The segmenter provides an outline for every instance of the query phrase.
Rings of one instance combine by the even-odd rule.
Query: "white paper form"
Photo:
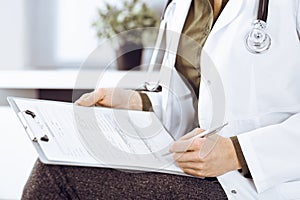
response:
[[[36,138],[46,157],[51,161],[77,162],[79,161],[87,163],[98,163],[88,152],[77,137],[76,138],[74,134],[76,131],[74,124],[74,118],[71,104],[61,103],[58,104],[53,102],[39,101],[20,99],[16,98],[15,101],[20,111],[24,111],[29,110],[33,112],[36,116],[33,123],[28,126],[35,130],[31,130]],[[49,142],[44,142],[39,139],[45,135],[49,138]]]
[[[172,163],[173,161],[162,156],[166,151],[167,153],[169,147],[174,140],[171,135],[167,132],[153,112],[144,112],[138,111],[103,108],[98,107],[93,109],[93,110],[78,106],[74,108],[77,127],[78,132],[82,142],[90,152],[99,162],[111,165],[133,166],[149,168],[164,168]]]
[[[161,155],[166,153],[170,145],[174,140],[168,132],[164,128],[154,113],[150,112],[135,111],[112,109],[99,107],[91,108],[76,106],[70,103],[13,98],[20,111],[30,110],[36,114],[35,119],[41,132],[35,133],[38,139],[46,134],[49,138],[49,142],[38,141],[43,151],[48,159],[53,161],[80,162],[96,164],[102,164],[108,166],[123,166],[126,168],[135,167],[139,168],[164,169],[171,167],[171,169],[177,169],[174,165],[172,160]]]

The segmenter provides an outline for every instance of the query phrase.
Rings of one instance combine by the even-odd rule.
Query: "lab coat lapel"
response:
[[[166,46],[168,53],[165,54],[162,65],[163,66],[161,70],[160,75],[161,79],[167,81],[164,83],[168,86],[169,86],[171,77],[170,73],[171,71],[169,70],[173,69],[176,61],[176,56],[180,39],[182,30],[190,7],[191,3],[192,0],[174,0],[175,5],[175,9],[173,15],[171,19],[167,19],[166,45]]]
[[[166,41],[168,53],[166,53],[163,60],[162,67],[160,73],[160,80],[162,80],[162,83],[173,91],[177,90],[176,95],[184,96],[190,93],[190,90],[186,86],[181,80],[178,75],[174,68],[176,60],[176,55],[182,31],[192,0],[174,0],[176,5],[173,17],[167,21],[167,26]],[[163,110],[167,111],[168,104],[170,106],[168,99],[169,97],[169,93],[162,101]],[[172,117],[167,115],[166,115],[168,117]]]
[[[168,66],[173,67],[175,63],[177,50],[181,36],[181,33],[188,14],[191,3],[192,0],[174,0],[175,6],[175,10],[172,19],[168,20],[167,25],[167,30],[168,30],[166,35],[167,39],[167,48],[169,52],[170,52],[166,58],[168,59]]]
[[[167,28],[177,33],[181,33],[185,22],[188,14],[191,3],[192,0],[175,0],[176,7],[173,18],[171,21],[174,22],[171,24],[173,25]]]
[[[245,0],[229,0],[227,4],[224,9],[220,15],[213,28],[210,35],[213,35],[220,31],[220,30],[228,25],[233,20],[238,16],[238,14],[241,10],[243,4]]]

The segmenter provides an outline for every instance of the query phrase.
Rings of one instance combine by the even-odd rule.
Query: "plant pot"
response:
[[[127,42],[119,47],[116,51],[117,59],[117,69],[120,70],[138,70],[140,69],[142,54],[143,49],[143,45],[142,44],[138,44],[131,42]]]

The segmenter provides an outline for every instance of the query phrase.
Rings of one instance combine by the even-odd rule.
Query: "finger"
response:
[[[221,136],[217,134],[213,134],[215,135],[212,135],[206,138],[205,143],[203,143],[202,148],[200,153],[200,157],[203,158],[207,156],[211,153],[215,146],[218,142]]]
[[[181,153],[189,151],[198,150],[200,150],[205,140],[205,138],[197,138],[195,139],[183,140],[179,140],[173,143],[169,150],[170,152],[175,153]]]
[[[175,153],[179,153],[186,152],[188,151],[190,147],[193,142],[193,140],[179,140],[175,142],[174,142],[171,146],[169,150],[170,152]]]
[[[202,174],[201,170],[197,170],[188,168],[183,168],[182,171],[187,174],[198,177],[204,178],[205,177],[203,173]]]
[[[92,93],[87,93],[85,94],[84,94],[74,103],[81,106],[90,106],[91,102],[91,99],[90,101]]]
[[[177,162],[201,162],[202,160],[199,155],[200,155],[200,152],[198,151],[188,151],[190,152],[181,153],[177,153],[173,154],[173,159]]]
[[[178,140],[187,140],[205,131],[206,130],[204,130],[200,128],[195,128],[195,129],[185,135]]]
[[[98,89],[100,90],[96,90],[90,93],[87,93],[81,96],[75,103],[76,104],[83,106],[92,106],[96,104],[97,102],[102,100],[105,94],[106,93],[102,90],[104,89]]]
[[[177,163],[178,167],[180,167],[182,169],[191,169],[199,171],[202,171],[203,169],[203,163],[199,162],[179,162]]]

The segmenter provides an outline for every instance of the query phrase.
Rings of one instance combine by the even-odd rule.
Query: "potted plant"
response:
[[[96,29],[98,38],[114,39],[117,38],[117,45],[115,44],[117,56],[117,65],[120,70],[128,70],[140,65],[143,47],[145,40],[150,34],[144,34],[144,28],[151,27],[157,27],[159,22],[158,14],[153,11],[144,3],[139,0],[122,0],[120,6],[114,5],[114,6],[108,3],[105,3],[104,9],[98,9],[98,19],[93,23],[93,27]],[[119,35],[116,37],[117,33]]]

